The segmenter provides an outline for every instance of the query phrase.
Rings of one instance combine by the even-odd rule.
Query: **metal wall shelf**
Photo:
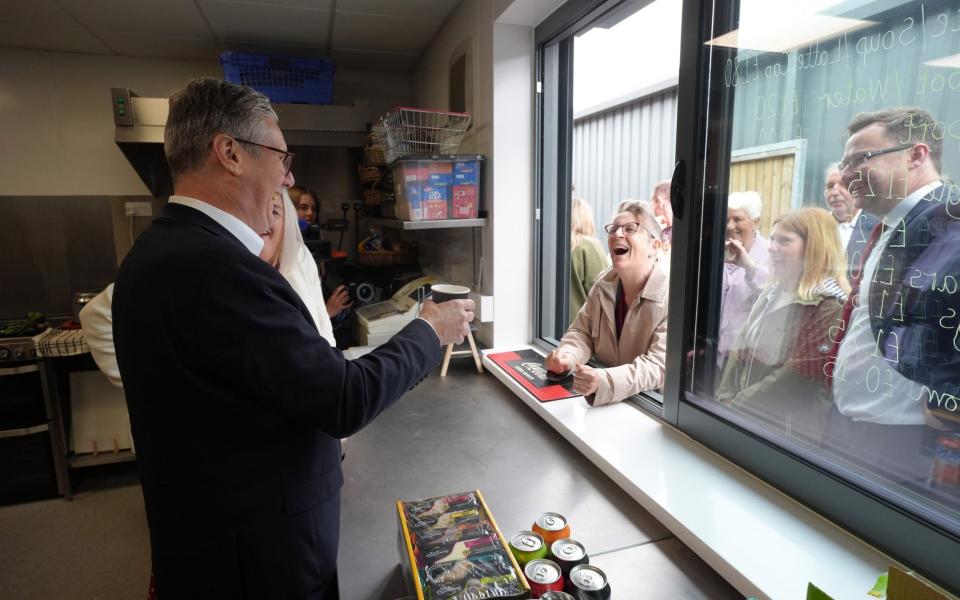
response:
[[[486,225],[487,218],[413,221],[402,221],[394,219],[374,218],[368,218],[364,220],[369,224],[379,225],[385,227],[390,227],[405,230],[421,230],[476,227],[482,227]]]

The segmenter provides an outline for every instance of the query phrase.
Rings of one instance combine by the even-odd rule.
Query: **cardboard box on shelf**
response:
[[[447,219],[449,215],[450,193],[450,186],[446,185],[434,185],[430,184],[423,187],[422,193],[424,218],[428,220],[443,220]]]
[[[436,161],[431,161],[428,165],[429,182],[433,185],[444,185],[448,186],[453,184],[454,180],[453,169],[453,163],[445,160],[440,160]]]
[[[466,160],[456,161],[454,164],[453,177],[454,185],[479,185],[479,160]]]
[[[456,219],[464,219],[477,218],[478,214],[478,185],[455,185],[452,189],[452,211],[451,218]]]
[[[477,218],[479,212],[480,192],[480,170],[483,157],[479,155],[446,155],[431,157],[413,157],[395,161],[392,166],[397,206],[396,212],[397,218],[407,221]]]

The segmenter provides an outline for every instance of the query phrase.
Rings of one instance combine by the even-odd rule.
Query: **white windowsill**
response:
[[[745,595],[781,599],[804,598],[809,581],[836,599],[866,598],[878,575],[897,562],[681,433],[631,405],[622,403],[591,409],[582,397],[541,403],[485,356],[483,362],[485,367],[724,578]],[[518,350],[514,348],[487,350],[484,354]]]

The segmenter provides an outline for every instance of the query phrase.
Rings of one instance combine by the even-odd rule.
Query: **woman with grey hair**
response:
[[[669,267],[661,252],[662,240],[660,227],[647,202],[621,203],[620,211],[611,223],[605,226],[612,267],[601,273],[588,295],[584,305],[554,351],[546,357],[546,368],[554,373],[574,373],[573,389],[594,406],[617,402],[643,391],[658,389],[663,385],[667,326],[667,294],[669,286]],[[592,357],[605,364],[606,368],[594,368],[586,364]]]
[[[768,281],[768,241],[760,234],[758,229],[763,207],[760,195],[756,191],[732,192],[728,198],[724,269],[721,299],[721,319],[717,345],[718,364],[722,365],[727,356],[735,347],[738,334],[761,290]]]

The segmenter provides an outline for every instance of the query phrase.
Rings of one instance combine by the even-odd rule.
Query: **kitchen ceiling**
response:
[[[331,57],[338,68],[408,73],[459,0],[0,0],[0,46],[149,58],[216,60],[221,51],[233,51]]]

